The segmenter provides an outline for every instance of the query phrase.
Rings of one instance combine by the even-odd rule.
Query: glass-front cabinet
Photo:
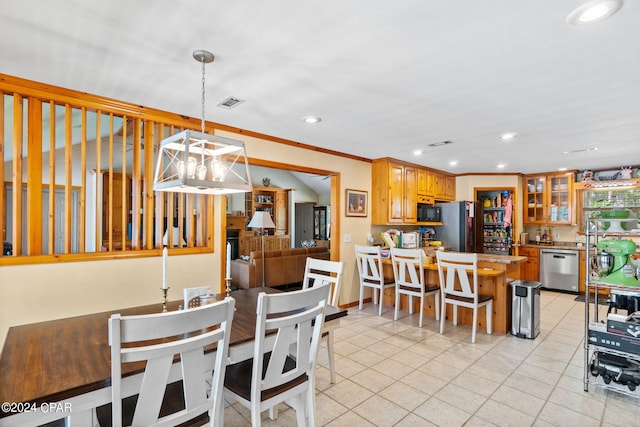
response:
[[[572,196],[573,172],[568,173],[536,175],[525,176],[524,181],[524,214],[523,223],[535,225],[551,224],[560,225],[560,224],[567,225],[572,223]]]
[[[329,240],[329,206],[314,206],[314,240]]]
[[[640,215],[640,186],[635,186],[632,188],[620,188],[588,189],[578,191],[578,202],[581,208],[581,212],[578,220],[579,230],[584,230],[584,225],[588,223],[588,219],[598,221],[600,230],[611,232],[623,232],[636,231],[638,227],[638,218]]]

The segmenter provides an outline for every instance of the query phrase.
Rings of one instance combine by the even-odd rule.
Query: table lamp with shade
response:
[[[275,225],[272,220],[271,217],[267,211],[256,211],[248,225],[248,227],[253,228],[260,228],[262,237],[262,243],[261,247],[262,251],[262,286],[265,287],[265,261],[264,257],[265,249],[265,239],[264,228],[275,228]]]

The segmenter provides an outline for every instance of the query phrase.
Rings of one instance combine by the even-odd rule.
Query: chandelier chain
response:
[[[204,56],[201,61],[202,67],[202,76],[201,83],[202,81],[201,96],[201,118],[202,116],[201,125],[201,132],[205,134],[205,61]]]

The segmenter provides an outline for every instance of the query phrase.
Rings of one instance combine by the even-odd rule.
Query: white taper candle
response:
[[[227,243],[226,264],[226,278],[230,278],[231,270],[231,253],[232,249],[231,245],[228,241]]]
[[[163,264],[163,280],[162,285],[163,289],[167,289],[168,288],[167,275],[167,269],[168,251],[167,247],[163,247],[163,259],[162,257]]]

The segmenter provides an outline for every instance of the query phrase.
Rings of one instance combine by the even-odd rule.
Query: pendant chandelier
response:
[[[210,52],[203,50],[197,50],[193,52],[193,57],[202,64],[202,73],[201,106],[202,112],[201,131],[186,130],[162,140],[156,166],[154,181],[154,190],[158,191],[203,194],[226,194],[252,191],[248,162],[244,142],[234,140],[205,133],[205,64],[213,62],[215,56]]]

